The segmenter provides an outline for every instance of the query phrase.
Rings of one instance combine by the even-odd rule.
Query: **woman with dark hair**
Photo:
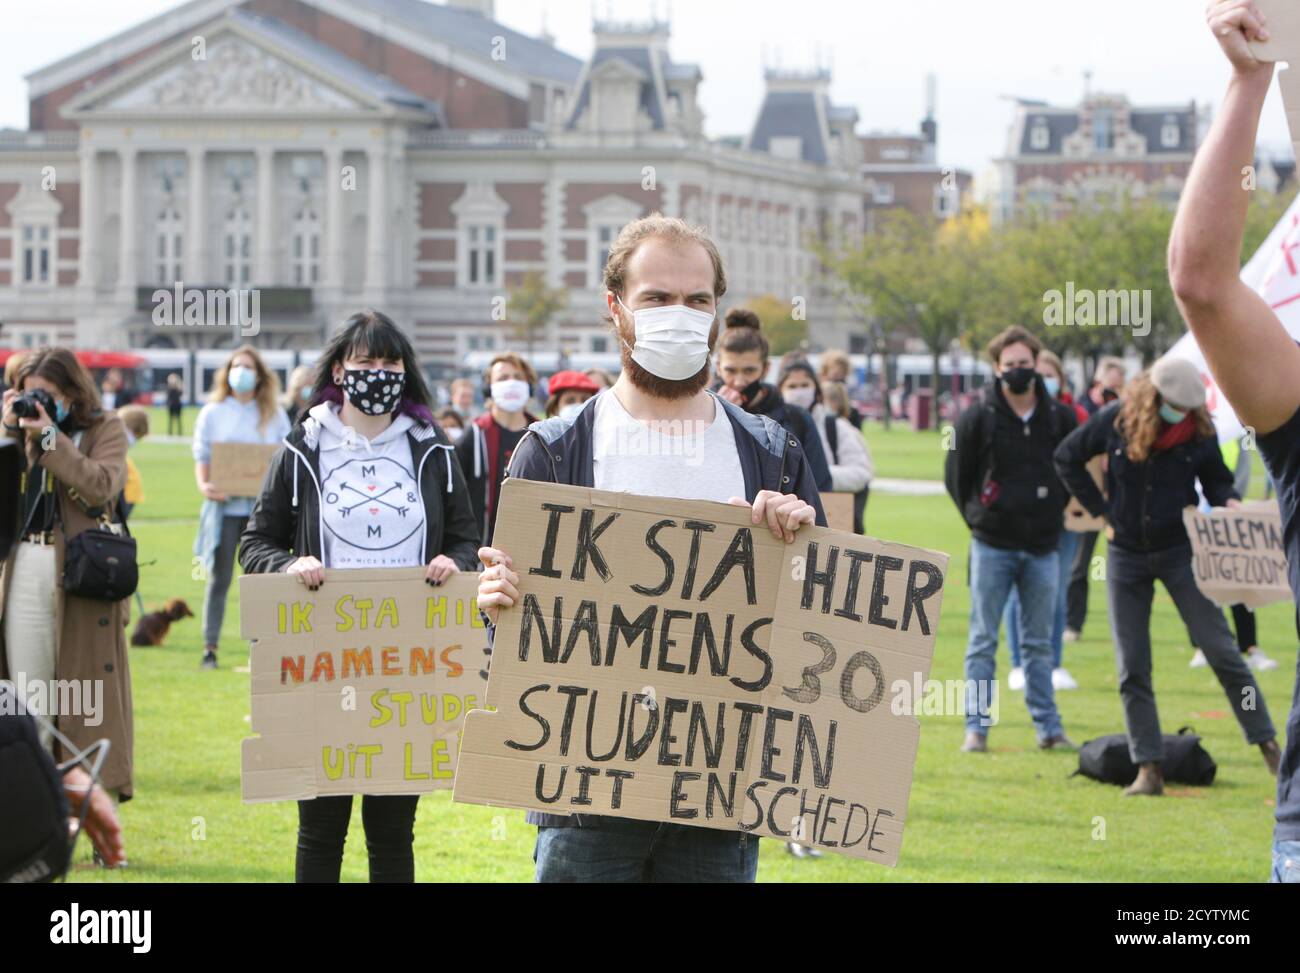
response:
[[[477,570],[478,531],[464,480],[452,447],[431,415],[429,394],[408,338],[387,316],[373,310],[352,315],[321,356],[311,407],[277,453],[243,535],[240,562],[246,573],[287,572],[314,591],[346,569],[424,566],[427,583],[438,586],[459,570]],[[410,882],[414,880],[413,831],[418,795],[363,795],[362,812],[372,882]],[[331,796],[299,801],[299,828],[295,875],[298,882],[338,882],[352,804],[352,796]],[[368,496],[401,487],[400,504],[376,504],[365,522],[346,516],[355,505],[346,498],[345,479],[372,490]]]
[[[127,433],[118,415],[103,410],[92,378],[68,348],[51,348],[29,353],[16,373],[14,387],[3,394],[3,439],[25,440],[22,500],[17,506],[19,522],[10,526],[20,540],[8,554],[0,590],[3,624],[0,628],[0,679],[24,679],[52,688],[54,680],[104,687],[99,723],[91,727],[80,714],[52,713],[59,730],[81,749],[107,737],[111,744],[100,776],[103,787],[122,801],[132,796],[132,700],[125,634],[127,601],[110,602],[69,594],[61,585],[67,542],[113,515],[113,506],[126,482]],[[61,758],[53,741],[45,739],[46,745]]]
[[[737,307],[727,311],[724,330],[718,340],[715,365],[720,383],[717,394],[750,413],[767,416],[794,435],[803,446],[819,492],[832,492],[832,476],[823,446],[811,416],[807,411],[784,401],[777,388],[763,379],[768,370],[770,353],[767,337],[762,333],[760,318],[750,309]]]
[[[1055,454],[1056,469],[1069,490],[1093,516],[1105,516],[1110,524],[1106,581],[1120,687],[1132,761],[1139,766],[1138,776],[1124,794],[1154,796],[1163,793],[1163,745],[1152,682],[1150,620],[1155,580],[1161,581],[1218,678],[1248,742],[1259,746],[1270,773],[1277,774],[1281,753],[1261,690],[1237,648],[1222,611],[1200,592],[1193,573],[1191,545],[1183,521],[1183,508],[1197,505],[1196,481],[1199,477],[1206,499],[1215,506],[1236,506],[1240,503],[1205,404],[1207,394],[1198,369],[1189,361],[1166,357],[1131,383],[1122,399],[1102,408],[1061,442]],[[1097,455],[1108,455],[1104,498],[1087,470],[1087,462]]]
[[[200,558],[207,575],[202,624],[205,649],[201,664],[203,669],[215,669],[227,595],[233,575],[238,544],[252,507],[253,497],[229,497],[210,481],[212,445],[223,442],[273,444],[280,441],[289,431],[290,422],[278,402],[279,382],[253,346],[245,345],[235,350],[215,376],[209,402],[201,409],[195,424],[192,448],[197,486],[204,499],[200,511],[200,522],[193,553]]]

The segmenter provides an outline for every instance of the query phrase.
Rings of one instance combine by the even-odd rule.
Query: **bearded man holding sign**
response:
[[[604,275],[607,304],[622,346],[622,373],[613,387],[589,399],[576,417],[556,417],[532,426],[515,451],[507,476],[660,497],[727,502],[752,508],[752,524],[765,523],[775,536],[790,544],[803,524],[826,524],[810,465],[798,440],[769,418],[748,414],[707,390],[710,355],[718,334],[717,304],[727,288],[720,252],[703,231],[657,214],[630,223],[613,243]],[[539,828],[535,854],[537,881],[680,881],[753,882],[757,873],[758,837],[687,825],[587,815],[557,815],[528,812],[527,820]],[[485,546],[478,552],[486,568],[480,576],[478,603],[494,626],[500,609],[519,603],[519,579],[508,552]]]
[[[1208,24],[1233,69],[1224,101],[1198,154],[1181,199],[1170,242],[1169,269],[1173,292],[1218,384],[1243,421],[1255,433],[1257,445],[1278,488],[1291,590],[1300,599],[1300,348],[1281,325],[1273,309],[1241,280],[1239,262],[1249,197],[1244,176],[1253,164],[1258,123],[1273,74],[1273,64],[1259,47],[1273,40],[1259,4],[1245,0],[1214,0],[1207,9]],[[1287,740],[1278,775],[1272,881],[1300,882],[1300,692],[1296,693],[1287,724]],[[1289,46],[1293,64],[1289,71],[1300,71],[1300,26],[1294,6],[1274,5],[1278,47]],[[1287,96],[1289,112],[1300,110]]]

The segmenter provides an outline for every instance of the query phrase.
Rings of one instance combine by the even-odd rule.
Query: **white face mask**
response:
[[[520,380],[506,380],[491,383],[491,397],[494,404],[503,411],[509,413],[516,413],[524,409],[530,395],[530,388],[527,382]]]
[[[810,409],[814,406],[815,390],[812,386],[793,388],[782,392],[782,396],[785,402],[804,409]]]
[[[680,305],[644,308],[632,311],[618,299],[619,306],[633,315],[635,341],[630,358],[652,375],[667,380],[682,380],[692,377],[704,367],[708,358],[708,338],[716,312],[705,312]]]
[[[560,409],[558,414],[560,418],[567,420],[575,419],[582,410],[585,404],[585,402],[570,403],[564,406]]]
[[[446,427],[443,429],[452,445],[458,443],[462,437],[464,430],[458,427]]]

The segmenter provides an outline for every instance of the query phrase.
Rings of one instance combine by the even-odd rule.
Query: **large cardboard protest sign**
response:
[[[474,711],[467,718],[454,794],[456,801],[663,821],[782,837],[893,866],[899,858],[920,727],[910,708],[896,716],[889,694],[894,683],[925,681],[931,665],[948,557],[941,554],[822,528],[803,527],[788,546],[751,522],[749,509],[710,502],[659,499],[518,480],[506,480],[493,543],[510,554],[520,579],[521,603],[500,613],[487,697],[495,712]]]
[[[465,713],[484,702],[487,633],[476,607],[477,576],[460,573],[436,588],[425,583],[424,568],[329,570],[321,587],[312,592],[290,574],[246,575],[240,579],[240,628],[242,637],[256,640],[250,650],[252,736],[242,742],[243,799],[249,803],[341,794],[412,794],[451,787]]]
[[[1278,73],[1278,82],[1287,116],[1288,126],[1298,158],[1300,158],[1300,5],[1293,0],[1256,0],[1257,7],[1265,19],[1269,36],[1266,42],[1252,42],[1250,46],[1255,57],[1262,61],[1287,62],[1288,68]]]
[[[1184,508],[1184,522],[1193,547],[1193,567],[1198,587],[1210,599],[1220,605],[1242,604],[1252,608],[1279,601],[1290,601],[1293,596],[1289,586],[1280,512],[1275,502],[1246,503],[1240,508],[1216,508],[1205,514],[1192,507]]]
[[[209,481],[219,490],[231,497],[254,497],[260,494],[266,473],[280,444],[218,442],[212,444],[209,468]]]

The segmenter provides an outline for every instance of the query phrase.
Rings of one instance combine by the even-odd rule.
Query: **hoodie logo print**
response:
[[[424,526],[424,512],[416,491],[413,473],[395,460],[385,457],[350,460],[333,469],[322,483],[323,500],[332,510],[333,515],[323,519],[329,532],[348,545],[365,551],[382,551],[400,545]]]

